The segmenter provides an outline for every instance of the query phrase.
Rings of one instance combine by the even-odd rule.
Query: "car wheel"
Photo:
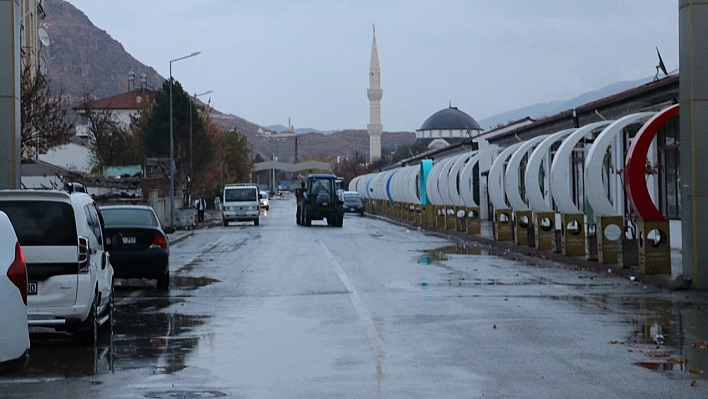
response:
[[[96,344],[98,340],[99,326],[99,320],[97,312],[98,310],[98,295],[96,292],[88,317],[77,332],[77,338],[80,344],[88,346],[91,346]]]
[[[169,290],[169,270],[165,275],[159,276],[157,279],[157,288],[160,290]]]

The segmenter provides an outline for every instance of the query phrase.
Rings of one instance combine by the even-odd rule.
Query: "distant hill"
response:
[[[654,77],[647,77],[647,78],[631,81],[618,82],[593,91],[582,94],[569,100],[562,100],[545,103],[541,103],[535,104],[498,114],[478,121],[481,127],[486,130],[508,122],[522,119],[528,116],[534,119],[538,119],[556,114],[605,97],[639,86],[652,81]]]
[[[330,134],[335,131],[324,131],[312,128],[295,128],[295,133],[299,134],[310,133],[315,133]],[[288,131],[288,127],[278,124],[275,125],[265,126],[264,129],[269,131],[281,133],[282,132]]]

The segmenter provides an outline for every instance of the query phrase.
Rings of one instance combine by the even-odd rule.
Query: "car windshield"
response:
[[[361,204],[362,202],[361,198],[357,195],[344,195],[343,199],[345,203],[357,204]]]
[[[224,196],[224,201],[228,202],[241,201],[258,201],[257,194],[255,189],[232,188],[234,189],[226,189]]]
[[[108,209],[100,208],[104,219],[105,227],[117,227],[121,226],[142,227],[154,227],[158,225],[158,223],[153,212],[148,209],[140,208],[118,208]]]
[[[0,201],[0,209],[6,213],[12,223],[21,246],[39,245],[44,246],[68,246],[77,244],[77,233],[73,210],[70,204],[62,202],[50,201],[33,201]]]

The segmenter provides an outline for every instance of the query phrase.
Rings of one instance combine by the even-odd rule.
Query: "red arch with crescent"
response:
[[[643,125],[634,137],[627,154],[625,165],[625,179],[624,184],[628,199],[635,213],[640,220],[649,221],[662,221],[666,220],[651,198],[646,182],[646,164],[648,152],[652,142],[660,130],[668,121],[679,113],[679,103],[667,108],[656,114]]]

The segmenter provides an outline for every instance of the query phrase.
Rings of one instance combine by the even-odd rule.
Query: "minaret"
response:
[[[381,123],[381,113],[380,104],[383,94],[380,84],[380,71],[374,26],[369,76],[370,84],[367,94],[370,102],[370,122],[367,126],[368,134],[370,138],[370,163],[381,157],[381,136],[383,131],[383,127]]]

